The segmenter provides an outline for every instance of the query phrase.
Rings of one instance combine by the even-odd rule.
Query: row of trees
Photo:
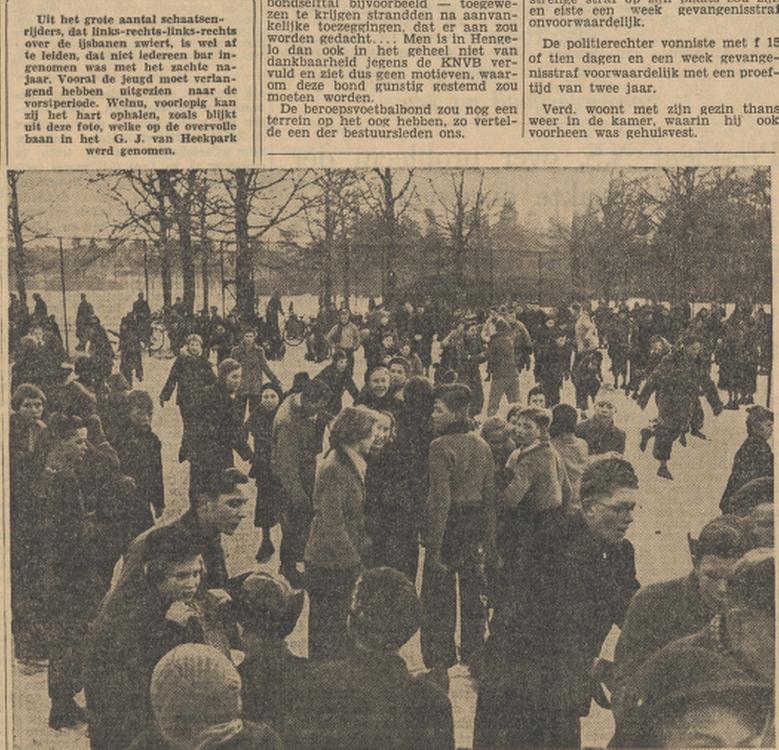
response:
[[[679,168],[612,173],[605,189],[591,196],[586,208],[564,222],[554,218],[545,229],[523,224],[521,200],[488,190],[489,173],[473,169],[424,170],[379,168],[367,170],[169,170],[100,172],[90,176],[91,185],[114,203],[108,235],[112,238],[144,238],[156,249],[154,268],[160,275],[164,303],[171,303],[174,274],[182,279],[184,306],[193,310],[198,283],[207,306],[210,275],[217,247],[226,241],[234,249],[235,295],[240,312],[252,310],[256,300],[255,269],[263,268],[277,274],[309,279],[324,301],[340,292],[348,301],[356,284],[389,299],[416,278],[448,279],[456,287],[474,283],[489,298],[504,294],[519,275],[519,257],[530,252],[567,257],[564,285],[572,296],[655,296],[666,299],[729,297],[732,291],[770,300],[771,241],[769,173],[767,169]],[[11,257],[18,292],[25,297],[26,243],[47,234],[36,229],[36,218],[24,212],[21,173],[8,171]]]

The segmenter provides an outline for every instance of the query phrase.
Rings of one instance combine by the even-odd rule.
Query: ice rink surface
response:
[[[627,432],[626,457],[634,464],[640,480],[640,499],[628,537],[635,547],[638,578],[642,585],[686,575],[691,567],[687,544],[687,533],[696,536],[704,524],[719,513],[718,504],[729,474],[734,454],[746,436],[745,411],[725,411],[716,419],[704,402],[706,442],[689,436],[686,449],[675,443],[670,466],[675,481],[660,479],[655,474],[657,467],[649,449],[644,455],[638,450],[639,431],[655,414],[653,400],[644,412],[620,392],[616,424]],[[13,692],[14,748],[89,748],[85,729],[52,731],[47,723],[49,709],[45,668],[34,669],[15,663],[12,676]],[[173,399],[163,408],[156,406],[152,427],[163,442],[163,464],[165,468],[166,510],[162,522],[177,518],[187,507],[188,464],[177,461],[182,422]],[[251,569],[278,570],[278,558],[260,567],[253,558],[259,543],[259,531],[252,526],[253,510],[233,537],[222,537],[231,575]],[[470,748],[471,742],[475,697],[471,682],[461,667],[451,669],[450,697],[454,707],[457,748]],[[604,747],[612,736],[613,724],[610,713],[593,704],[590,715],[582,721],[582,746]],[[315,375],[323,366],[304,361],[305,347],[288,348],[284,361],[269,363],[286,387],[290,387],[294,373],[305,369]],[[173,359],[144,358],[145,380],[139,387],[148,390],[156,404]],[[296,653],[305,655],[307,608],[289,642]],[[412,671],[423,669],[417,636],[404,647],[403,655]],[[521,392],[523,400],[533,383],[532,373],[525,371],[521,377]],[[766,377],[760,376],[755,402],[765,404]],[[566,381],[562,401],[574,404],[573,387]],[[355,381],[361,385],[364,367],[362,356],[358,354]],[[604,648],[603,656],[610,656],[616,639],[612,632]],[[45,293],[51,311],[60,316],[52,292]],[[604,382],[611,382],[607,356],[604,360]],[[105,325],[118,331],[118,322],[106,317]],[[68,312],[71,324],[75,316],[75,303]],[[104,305],[95,299],[98,316]],[[504,401],[499,416],[507,409]],[[238,458],[237,466],[247,469]],[[486,396],[490,383],[484,383]]]

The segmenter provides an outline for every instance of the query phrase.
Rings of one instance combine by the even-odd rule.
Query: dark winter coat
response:
[[[124,587],[108,595],[92,627],[87,641],[84,674],[85,691],[90,722],[90,735],[95,743],[107,750],[122,750],[153,721],[149,699],[149,686],[153,670],[160,658],[173,648],[184,643],[205,643],[205,634],[202,622],[193,618],[184,628],[165,619],[166,607],[145,577],[140,576],[133,587]]]
[[[345,750],[364,750],[369,747],[385,750],[408,750],[412,748],[423,748],[433,750],[454,750],[452,707],[447,695],[437,686],[420,677],[410,675],[400,655],[357,651],[347,659],[323,663],[317,666],[303,687],[285,734],[285,746],[305,750],[341,748]]]
[[[246,424],[247,431],[252,436],[254,457],[249,476],[257,482],[257,497],[255,509],[255,527],[271,527],[277,524],[283,503],[283,489],[272,468],[273,425],[278,409],[268,410],[260,406],[251,413]]]
[[[720,508],[723,513],[730,513],[730,499],[737,491],[751,480],[761,477],[773,477],[774,461],[771,445],[762,438],[755,435],[749,435],[736,452],[727,485],[720,502]]]
[[[577,424],[575,431],[576,437],[583,439],[587,443],[589,455],[597,455],[610,452],[624,454],[626,441],[626,433],[611,422],[605,421],[597,417],[592,417]]]
[[[665,356],[647,378],[638,398],[639,406],[645,407],[653,393],[655,396],[659,419],[665,427],[672,431],[685,432],[689,426],[702,389],[712,408],[722,408],[716,388],[707,373],[702,372],[700,365],[696,359],[679,350],[674,350]]]
[[[365,505],[364,466],[357,465],[356,458],[337,447],[327,453],[317,469],[313,493],[313,507],[314,513],[305,550],[305,561],[320,568],[357,568],[368,559],[370,541],[367,534],[365,519]]]
[[[514,377],[518,377],[514,346],[514,339],[510,331],[496,332],[490,340],[487,351],[487,358],[489,370],[492,377],[497,379]]]
[[[309,679],[310,669],[308,659],[292,655],[285,642],[273,644],[261,653],[247,652],[246,657],[238,668],[242,681],[243,714],[248,720],[267,722],[281,733],[289,716],[294,700],[300,693],[301,688]]]
[[[534,537],[532,551],[526,557],[526,569],[511,581],[505,599],[496,606],[485,651],[484,674],[480,690],[490,695],[490,701],[502,701],[504,715],[512,716],[513,702],[524,709],[535,706],[540,711],[582,716],[589,712],[593,685],[590,674],[593,659],[599,655],[604,641],[613,625],[621,626],[631,598],[639,586],[635,576],[634,551],[627,539],[616,547],[607,545],[591,532],[583,516],[577,513],[544,527]]]
[[[131,528],[133,538],[154,524],[148,507],[152,506],[159,518],[165,507],[165,499],[161,450],[161,442],[150,428],[140,428],[128,423],[119,432],[113,445],[119,456],[122,472],[135,480],[138,497],[140,502],[137,515]]]
[[[229,393],[222,383],[218,382],[202,390],[196,400],[196,409],[191,427],[189,448],[191,465],[199,473],[215,472],[234,465],[233,451],[237,452],[244,460],[250,460],[252,455],[244,430],[240,404],[233,394]]]
[[[196,395],[205,387],[214,383],[216,379],[210,363],[203,357],[195,357],[183,350],[174,362],[160,396],[163,401],[168,401],[176,389],[176,403],[183,412],[190,410],[196,402]]]
[[[386,411],[392,414],[399,412],[402,407],[402,402],[395,398],[395,390],[391,386],[385,395],[381,397],[376,396],[370,388],[366,385],[355,400],[355,405],[361,405],[377,411]]]
[[[335,364],[331,363],[324,368],[316,375],[316,379],[325,383],[329,388],[333,395],[327,406],[327,411],[333,415],[337,415],[340,411],[342,407],[342,400],[344,391],[348,391],[354,401],[359,397],[359,391],[348,369],[339,371]]]

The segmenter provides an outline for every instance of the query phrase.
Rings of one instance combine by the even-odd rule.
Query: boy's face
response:
[[[43,413],[43,402],[40,398],[28,397],[23,399],[23,400],[19,407],[18,413],[26,420],[32,421],[40,419]]]
[[[202,345],[200,341],[195,340],[191,340],[187,345],[187,349],[190,355],[195,356],[200,356],[202,353]]]
[[[148,428],[151,424],[151,413],[144,409],[136,406],[130,408],[128,415],[128,419],[133,426],[141,428]]]
[[[386,395],[389,389],[390,383],[390,379],[389,372],[385,369],[379,369],[371,374],[368,383],[370,389],[374,395],[380,398]]]
[[[275,390],[268,388],[262,391],[260,406],[268,411],[272,411],[278,406],[280,401],[278,393]]]
[[[335,365],[338,372],[344,372],[347,368],[348,362],[346,358],[340,358],[335,360]]]
[[[225,387],[229,393],[236,393],[241,385],[242,377],[242,370],[239,368],[233,370],[226,375],[224,379]]]
[[[711,613],[723,612],[727,604],[727,585],[728,579],[737,559],[708,554],[703,556],[695,567],[699,590],[702,600]]]
[[[200,584],[203,570],[202,556],[198,555],[189,560],[169,565],[166,570],[165,576],[158,586],[158,591],[162,599],[167,602],[182,601],[190,601],[195,595]]]
[[[600,400],[595,403],[594,408],[594,413],[600,420],[612,422],[617,410],[615,406],[610,401]]]
[[[456,421],[458,417],[456,413],[449,409],[443,401],[435,399],[432,414],[432,421],[434,429],[439,432],[444,430]]]
[[[521,447],[529,446],[540,439],[541,431],[537,423],[525,415],[516,419],[513,430],[516,443]]]
[[[617,488],[612,495],[602,497],[594,501],[585,512],[585,518],[590,529],[593,533],[607,543],[613,545],[620,544],[633,520],[632,513],[636,505],[638,489],[629,488]]]
[[[248,516],[248,499],[241,490],[242,485],[233,490],[220,494],[215,498],[209,497],[205,499],[199,507],[198,514],[200,520],[222,533],[229,535],[233,535],[243,519]]]
[[[256,338],[256,334],[252,331],[248,331],[243,334],[242,339],[244,346],[251,347],[254,343]]]
[[[545,394],[541,393],[530,395],[528,403],[530,407],[545,409],[546,407],[546,399]]]

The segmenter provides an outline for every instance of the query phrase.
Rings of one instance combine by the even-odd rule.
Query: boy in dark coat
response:
[[[746,422],[747,430],[747,437],[735,454],[731,473],[720,503],[720,508],[724,513],[729,512],[728,508],[732,497],[740,488],[752,480],[761,477],[773,477],[773,455],[772,446],[773,412],[761,406],[754,406],[749,408]]]
[[[588,447],[589,455],[597,455],[607,453],[614,453],[625,454],[626,433],[614,425],[614,419],[617,409],[614,389],[610,386],[603,386],[595,397],[594,414],[591,418],[584,420],[577,425],[575,432],[576,437],[584,439]]]
[[[581,478],[581,511],[558,523],[548,524],[535,535],[532,553],[527,555],[528,567],[510,583],[505,599],[496,605],[487,643],[477,702],[474,743],[476,749],[506,747],[579,747],[579,718],[588,714],[592,697],[599,694],[606,669],[599,657],[602,646],[613,624],[621,625],[629,602],[639,585],[636,580],[633,547],[623,536],[632,521],[638,483],[633,467],[621,457],[604,457],[591,464]]]
[[[185,348],[182,349],[174,362],[160,396],[160,406],[163,407],[176,389],[176,402],[181,414],[183,426],[181,447],[179,453],[179,461],[185,461],[188,456],[191,426],[197,412],[197,400],[199,392],[216,381],[212,367],[203,354],[203,341],[196,333],[187,337]]]
[[[400,750],[411,748],[429,748],[433,750],[454,750],[454,736],[451,704],[446,694],[423,676],[412,677],[398,652],[420,627],[420,605],[413,586],[401,573],[389,568],[375,568],[363,574],[355,586],[349,618],[349,631],[355,644],[354,652],[344,660],[321,663],[301,686],[285,736],[286,746],[309,750],[330,748]]]
[[[135,481],[139,503],[137,508],[128,508],[128,529],[131,539],[152,526],[154,522],[150,510],[151,506],[155,519],[161,516],[165,507],[163,472],[161,453],[161,442],[151,428],[151,420],[153,412],[153,401],[146,391],[133,391],[127,395],[127,420],[115,439],[114,446],[119,456],[122,472]]]
[[[602,353],[597,350],[585,350],[577,354],[571,377],[575,388],[576,400],[576,406],[584,415],[589,407],[590,398],[594,400],[601,386],[602,380],[601,368],[602,360]]]
[[[748,523],[734,516],[721,516],[705,525],[697,540],[689,539],[693,568],[688,576],[651,585],[637,592],[630,604],[615,651],[615,690],[612,700],[616,711],[623,700],[623,688],[647,659],[674,640],[690,635],[705,627],[714,615],[722,612],[725,605],[725,592],[728,578],[737,560],[753,546]]]
[[[327,411],[331,414],[336,416],[341,409],[344,390],[348,392],[354,401],[359,397],[359,391],[353,379],[349,366],[348,353],[341,349],[337,348],[332,353],[332,362],[321,370],[315,377],[325,383],[333,394],[331,399],[327,406]]]
[[[251,460],[253,455],[246,439],[242,414],[243,404],[238,397],[242,374],[241,364],[229,357],[219,365],[217,382],[203,389],[196,399],[196,412],[191,428],[191,440],[189,448],[190,476],[190,497],[197,492],[198,484],[209,476],[234,465],[233,451],[237,452],[245,462]]]

